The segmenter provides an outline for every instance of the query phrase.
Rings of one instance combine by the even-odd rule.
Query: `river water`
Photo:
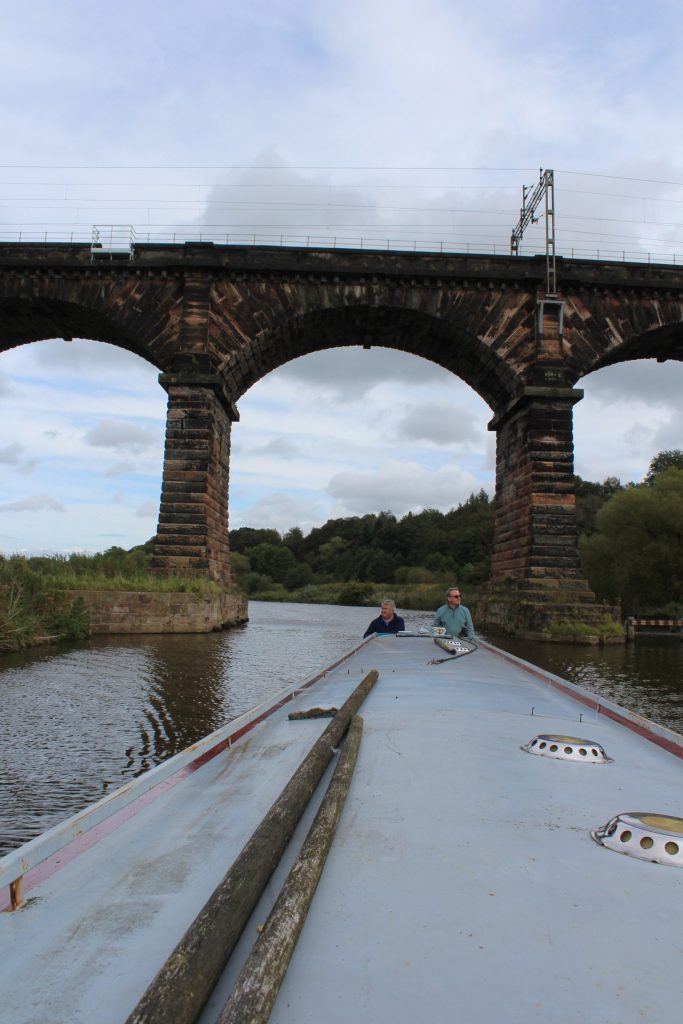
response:
[[[98,638],[69,649],[39,649],[20,654],[0,656],[0,855],[8,852],[254,706],[279,689],[301,680],[358,641],[376,611],[365,608],[250,602],[250,623],[218,634]],[[603,648],[539,644],[489,638],[503,648],[683,733],[683,643],[677,640],[645,641]],[[430,622],[431,613],[403,611],[408,629]]]

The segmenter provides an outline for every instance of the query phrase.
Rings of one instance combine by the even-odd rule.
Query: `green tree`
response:
[[[305,553],[305,540],[302,530],[298,527],[293,527],[283,535],[283,542],[291,551],[297,561],[303,561]]]
[[[265,543],[275,545],[279,545],[283,542],[279,533],[273,529],[258,529],[247,527],[243,527],[229,532],[229,544],[232,551],[242,552],[249,548],[254,547]]]
[[[246,549],[244,553],[248,558],[252,569],[255,573],[269,576],[274,582],[282,582],[295,563],[291,550],[283,545],[278,546],[268,543],[261,543],[255,547]]]
[[[249,559],[244,554],[234,551],[230,551],[230,566],[238,581],[241,581],[251,570],[251,564]]]
[[[272,579],[267,575],[254,572],[248,572],[241,582],[247,593],[252,594],[261,591],[268,590],[272,585]]]
[[[285,575],[283,581],[285,588],[289,590],[299,589],[312,582],[313,576],[313,572],[311,566],[305,562],[300,562],[292,565]]]
[[[683,470],[683,452],[679,449],[673,449],[660,452],[651,460],[648,472],[643,480],[648,486],[652,486],[660,473],[670,468],[674,468]]]
[[[317,567],[321,573],[343,578],[349,561],[350,541],[339,535],[334,535],[319,546],[317,554]]]
[[[367,580],[373,582],[393,582],[395,571],[398,566],[398,564],[395,558],[383,551],[377,550],[371,554],[363,569],[363,577]]]
[[[586,481],[575,475],[576,511],[577,530],[579,535],[589,535],[595,532],[597,514],[605,503],[617,492],[624,489],[619,479],[615,477],[608,477],[601,483]]]
[[[621,604],[625,615],[683,602],[683,469],[670,468],[656,473],[652,484],[629,487],[615,494],[597,513],[595,534],[581,539],[580,546],[583,570],[598,598]]]

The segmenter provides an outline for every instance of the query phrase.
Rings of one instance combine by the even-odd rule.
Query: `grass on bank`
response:
[[[199,596],[223,592],[225,588],[211,580],[179,577],[162,577],[150,573],[151,545],[144,545],[129,552],[117,548],[95,555],[76,554],[50,557],[0,556],[0,652],[15,651],[41,643],[64,641],[78,642],[89,636],[89,616],[83,598],[69,597],[64,592],[112,590],[142,592],[181,592]]]
[[[0,556],[0,651],[15,651],[41,642],[82,640],[89,635],[88,612],[82,599],[65,596],[65,592],[109,590],[144,592],[180,592],[200,596],[224,592],[224,587],[210,580],[156,575],[150,572],[153,541],[128,551],[116,547],[97,555],[76,554],[48,557]],[[248,589],[251,600],[367,607],[377,609],[384,598],[392,598],[401,609],[431,612],[444,603],[446,587],[454,581],[436,573],[414,570],[411,574],[418,579],[393,584],[359,581],[310,582],[298,588],[289,588],[262,577],[263,587],[244,587],[246,581],[237,576],[237,589]],[[605,641],[623,633],[623,626],[607,615],[602,622],[561,621],[550,626],[549,633],[558,640],[594,635]],[[481,584],[464,580],[462,584],[464,601],[476,622]],[[682,617],[683,608],[674,602],[665,607],[644,609],[641,614],[663,617]]]
[[[40,643],[63,641],[77,642],[89,636],[88,612],[82,599],[67,596],[68,592],[110,590],[144,592],[181,592],[200,596],[225,591],[221,585],[206,579],[160,576],[151,573],[152,542],[130,551],[114,548],[97,555],[72,554],[67,556],[0,556],[0,652],[15,651]],[[314,583],[288,590],[281,584],[270,583],[267,588],[249,593],[250,598],[256,600],[378,607],[383,598],[391,597],[399,607],[415,610],[433,610],[444,602],[444,589],[453,581],[444,579],[438,582],[399,584],[392,585],[358,581]],[[469,608],[476,610],[476,591],[465,590]]]

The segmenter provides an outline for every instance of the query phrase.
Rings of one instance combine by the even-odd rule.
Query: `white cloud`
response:
[[[412,387],[427,386],[442,382],[451,375],[441,367],[425,359],[393,349],[374,347],[366,351],[356,345],[311,354],[288,362],[276,372],[280,381],[294,381],[306,384],[313,392],[345,401],[358,400],[382,384],[395,383],[408,384]]]
[[[51,496],[44,494],[39,494],[17,501],[8,503],[0,504],[0,512],[6,513],[19,512],[34,512],[51,511],[62,512],[66,511],[64,504]]]
[[[285,437],[276,437],[269,441],[265,444],[252,450],[252,455],[271,455],[285,458],[301,454],[300,446],[296,443]]]
[[[679,397],[683,392],[683,364],[672,362],[663,365],[651,360],[639,360],[634,362],[603,368],[578,381],[578,386],[584,389],[585,396],[574,408],[575,465],[577,474],[586,479],[600,481],[610,476],[615,476],[625,482],[642,480],[654,455],[667,448],[683,448],[683,412]]]
[[[412,407],[397,425],[398,435],[410,441],[427,441],[438,445],[449,446],[471,442],[481,446],[481,423],[472,422],[469,411],[459,406],[438,403]]]
[[[156,520],[158,516],[158,505],[153,502],[145,502],[136,509],[135,514],[138,518],[152,518]]]
[[[299,526],[305,533],[314,527],[320,525],[328,516],[328,508],[322,500],[314,501],[309,497],[283,492],[270,492],[253,503],[230,514],[230,529],[236,529],[242,526],[257,528],[271,528],[283,533],[294,526]]]
[[[27,460],[17,466],[17,473],[26,476],[32,474],[40,464],[40,460],[34,457],[33,459]]]
[[[85,434],[86,443],[93,446],[134,452],[139,452],[152,448],[159,443],[158,432],[148,426],[112,420],[102,420]]]
[[[454,466],[447,466],[433,473],[417,463],[388,461],[375,472],[344,471],[334,476],[327,486],[328,493],[337,500],[339,507],[348,510],[347,514],[361,514],[370,510],[389,510],[398,515],[431,507],[448,509],[457,505],[480,488],[474,476]]]
[[[16,464],[20,461],[20,457],[24,450],[23,446],[15,442],[0,449],[0,463],[12,464]]]

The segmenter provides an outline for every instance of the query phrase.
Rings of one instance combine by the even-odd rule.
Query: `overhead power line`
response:
[[[22,169],[79,170],[220,170],[224,171],[235,170],[276,170],[281,172],[306,170],[383,171],[437,172],[441,171],[456,172],[485,172],[528,173],[537,169],[529,167],[516,168],[498,167],[413,166],[389,165],[272,165],[263,164],[201,165],[153,165],[77,164],[66,165],[54,164],[0,164],[0,169]]]
[[[165,164],[42,164],[0,163],[0,169],[35,170],[197,170],[220,171],[268,170],[285,173],[289,171],[315,171],[410,172],[433,173],[445,172],[506,173],[528,173],[537,171],[537,167],[466,166],[454,165],[406,165],[304,164],[193,164],[189,165]],[[564,168],[554,171],[558,174],[683,187],[682,181],[613,174],[604,172],[569,169]]]

